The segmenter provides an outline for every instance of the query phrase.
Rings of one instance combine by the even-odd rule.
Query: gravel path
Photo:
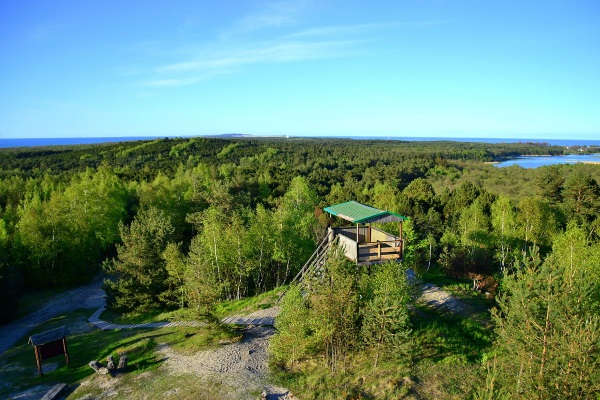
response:
[[[99,275],[91,283],[54,296],[40,309],[26,316],[1,327],[0,328],[0,354],[5,352],[18,342],[27,340],[26,335],[35,327],[57,316],[67,313],[76,309],[100,307],[105,303],[105,292],[101,289],[103,277]]]

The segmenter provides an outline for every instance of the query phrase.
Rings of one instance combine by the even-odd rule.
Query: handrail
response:
[[[309,259],[290,283],[290,285],[294,283],[297,279],[298,278],[305,273],[307,268],[314,262],[314,258],[318,255],[321,248],[328,239],[328,236],[326,235],[317,247]]]
[[[279,297],[277,302],[278,304],[287,292],[290,286],[310,271],[313,267],[321,262],[329,247],[329,237],[328,230],[326,230],[325,235],[315,250],[297,274],[288,285],[288,286]]]

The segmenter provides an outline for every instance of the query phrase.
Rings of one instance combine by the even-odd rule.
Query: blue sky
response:
[[[242,133],[261,135],[341,135],[560,138],[598,139],[600,135],[600,2],[595,0],[535,1],[434,0],[356,1],[321,0],[271,1],[61,1],[22,1],[4,1],[0,6],[0,128],[1,138],[49,137],[187,135]]]

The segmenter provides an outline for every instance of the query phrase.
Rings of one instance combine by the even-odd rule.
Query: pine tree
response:
[[[600,257],[600,247],[588,244],[583,230],[571,225],[566,233],[555,240],[553,252],[542,264],[536,256],[536,251],[532,252],[533,259],[523,268],[512,275],[505,277],[503,282],[504,292],[498,299],[500,310],[494,313],[498,338],[496,344],[498,355],[500,382],[513,398],[571,398],[589,398],[600,391],[600,284],[597,273],[597,263]]]
[[[373,368],[377,367],[379,361],[381,357],[396,358],[407,353],[410,348],[410,339],[409,318],[407,304],[410,299],[410,287],[406,278],[405,269],[396,263],[390,262],[385,264],[373,266],[374,270],[370,276],[366,276],[362,292],[366,303],[361,311],[363,317],[361,335],[364,342],[373,352],[374,356]]]
[[[130,311],[140,309],[149,309],[163,306],[164,302],[161,298],[164,292],[168,290],[168,274],[163,256],[164,251],[172,239],[174,230],[169,218],[161,211],[153,207],[139,211],[130,226],[120,225],[122,245],[117,246],[118,258],[104,264],[106,271],[117,276],[117,281],[105,280],[104,285],[107,295],[107,304],[109,308],[118,311]]]
[[[269,349],[276,361],[293,364],[304,357],[308,355],[311,350],[314,346],[310,318],[310,311],[307,300],[303,297],[300,289],[294,284],[286,293],[281,306],[281,311],[275,323],[275,327],[278,332],[271,341]]]

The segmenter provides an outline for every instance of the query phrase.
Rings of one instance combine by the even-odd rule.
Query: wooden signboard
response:
[[[69,359],[66,340],[66,336],[70,333],[66,327],[61,327],[32,336],[29,339],[29,343],[33,345],[39,374],[43,376],[42,365],[42,361],[63,354],[65,355],[66,364],[69,365]]]

